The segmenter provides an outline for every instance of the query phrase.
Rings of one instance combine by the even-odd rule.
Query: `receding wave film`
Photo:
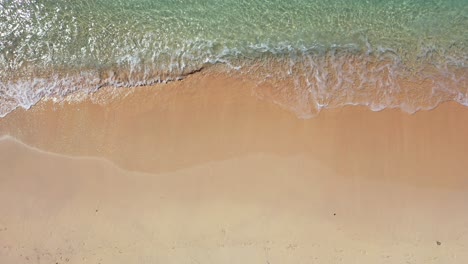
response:
[[[268,86],[276,102],[304,117],[312,116],[322,109],[350,104],[368,106],[375,111],[389,107],[398,107],[408,112],[431,108],[444,101],[455,101],[468,106],[468,75],[468,0],[331,0],[327,1],[305,0],[86,0],[63,1],[47,0],[0,0],[0,116],[4,116],[17,107],[28,108],[42,99],[63,100],[67,98],[80,98],[104,86],[129,87],[181,79],[192,73],[215,66],[229,74],[239,74],[258,82],[258,94],[263,95],[262,87]]]

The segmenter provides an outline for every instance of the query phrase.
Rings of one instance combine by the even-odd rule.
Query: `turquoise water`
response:
[[[337,0],[324,1],[304,0],[279,1],[241,0],[82,0],[67,1],[35,0],[0,0],[0,116],[19,106],[28,108],[42,98],[59,100],[75,93],[89,93],[105,85],[124,86],[135,86],[180,79],[189,74],[214,65],[222,65],[226,71],[251,72],[253,65],[262,65],[256,77],[290,78],[305,92],[315,96],[315,108],[326,107],[332,101],[333,93],[347,89],[347,104],[366,104],[376,109],[403,106],[390,97],[378,102],[373,99],[352,98],[353,85],[342,85],[353,75],[363,76],[359,82],[363,87],[373,85],[387,94],[397,84],[392,82],[393,78],[415,76],[419,79],[452,76],[434,84],[431,89],[443,94],[443,98],[467,104],[468,18],[468,0],[396,1],[358,0],[353,1]],[[336,65],[345,64],[351,60],[366,64],[384,61],[386,69],[385,81],[390,83],[384,85],[382,69],[359,68],[339,70]],[[341,81],[340,87],[335,87],[337,82],[318,85],[318,77],[334,73]],[[422,108],[413,104],[408,111]]]

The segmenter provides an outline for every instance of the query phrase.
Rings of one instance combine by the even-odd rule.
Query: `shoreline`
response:
[[[333,152],[340,146],[335,141],[339,140],[352,149],[370,155],[375,146],[405,155],[403,145],[413,142],[421,155],[426,142],[417,136],[427,136],[441,147],[448,142],[460,156],[463,152],[463,146],[468,146],[467,140],[462,137],[464,131],[468,132],[468,114],[468,108],[453,102],[444,103],[432,110],[409,114],[397,109],[386,109],[376,112],[362,106],[346,106],[322,111],[319,115],[309,119],[301,119],[275,102],[275,95],[269,95],[267,88],[262,96],[258,94],[260,88],[254,82],[220,74],[216,75],[203,73],[191,76],[185,80],[161,85],[122,89],[106,87],[80,102],[62,102],[42,101],[28,110],[19,109],[0,120],[0,135],[11,135],[26,144],[46,151],[73,156],[103,157],[126,169],[151,172],[168,171],[206,160],[225,158],[251,152],[272,152],[284,155],[292,153],[306,153],[333,165]],[[206,157],[196,157],[195,153],[202,150],[202,145],[213,145],[209,137],[216,139],[220,146],[208,149]],[[458,147],[451,138],[443,139],[446,133],[462,138]],[[150,155],[158,155],[162,160],[151,166]],[[141,156],[142,162],[127,162],[133,154]],[[184,162],[177,164],[170,160],[180,160],[176,153],[182,154]],[[362,136],[360,127],[368,125],[368,130]],[[389,146],[387,141],[396,141],[396,146]],[[241,142],[243,146],[232,144],[228,141]],[[349,142],[362,141],[362,146]],[[188,154],[183,144],[193,152]],[[272,146],[269,142],[278,142],[277,146]],[[400,159],[394,152],[392,159]],[[288,134],[298,138],[288,138]],[[132,142],[135,147],[125,142]]]

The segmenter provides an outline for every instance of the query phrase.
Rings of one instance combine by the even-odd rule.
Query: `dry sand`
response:
[[[233,77],[200,73],[180,82],[134,89],[103,89],[91,98],[80,103],[60,104],[42,102],[28,111],[18,110],[0,120],[0,135],[11,135],[0,139],[0,263],[304,263],[468,263],[468,135],[468,109],[454,104],[444,104],[434,110],[409,115],[398,110],[387,110],[376,113],[360,107],[347,107],[323,112],[317,117],[303,121],[274,104],[256,97],[253,83]],[[109,104],[108,95],[118,93]]]

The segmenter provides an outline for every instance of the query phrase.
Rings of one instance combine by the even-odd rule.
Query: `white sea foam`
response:
[[[191,61],[177,60],[175,56],[159,70],[155,65],[144,65],[139,57],[130,55],[121,57],[118,68],[84,71],[74,74],[55,74],[47,78],[35,78],[0,83],[1,95],[0,116],[4,116],[18,107],[28,109],[42,99],[57,101],[86,98],[87,94],[93,93],[103,86],[132,87],[183,79],[186,75],[210,65],[222,65],[226,74],[241,74],[248,78],[252,78],[259,84],[269,84],[284,98],[275,98],[276,102],[293,111],[300,117],[312,117],[322,109],[350,105],[365,105],[375,112],[387,108],[399,108],[408,113],[413,113],[419,110],[431,109],[443,101],[454,101],[468,106],[467,68],[454,66],[448,61],[442,61],[434,65],[420,64],[410,72],[407,67],[393,50],[378,47],[375,55],[354,52],[336,46],[324,54],[311,49],[291,50],[284,47],[269,49],[266,44],[255,48],[252,54],[267,53],[252,59],[245,58],[231,59],[226,54],[238,54],[237,50],[230,52],[226,47],[222,51],[222,56],[207,60],[196,67],[190,65]],[[405,80],[414,84],[401,85]],[[188,72],[187,68],[196,69]]]

